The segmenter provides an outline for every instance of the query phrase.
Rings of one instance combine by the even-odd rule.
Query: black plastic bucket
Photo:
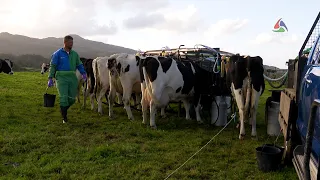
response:
[[[56,96],[57,95],[49,94],[45,93],[44,96],[44,107],[54,107]]]
[[[283,150],[279,147],[268,144],[266,144],[256,148],[256,153],[258,164],[259,169],[264,172],[266,172],[275,171],[279,169],[281,162]]]
[[[275,146],[275,147],[280,149],[281,151],[281,155],[283,155],[285,148],[283,146],[279,146],[272,144],[264,144],[267,146]]]

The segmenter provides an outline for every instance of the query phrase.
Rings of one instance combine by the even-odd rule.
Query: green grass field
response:
[[[157,118],[157,131],[142,124],[142,118],[139,112],[133,110],[136,121],[128,121],[124,108],[120,107],[115,108],[116,119],[109,120],[107,114],[108,107],[103,105],[105,114],[101,116],[89,109],[89,103],[86,110],[82,111],[79,102],[72,106],[68,113],[69,123],[64,125],[60,116],[58,100],[54,108],[43,108],[43,96],[45,92],[47,81],[47,75],[42,75],[38,72],[18,72],[11,76],[1,73],[0,80],[0,179],[148,179],[163,179],[184,162],[194,153],[211,139],[221,128],[209,126],[208,123],[199,126],[195,120],[187,121],[183,118],[178,118],[176,114],[168,114],[170,118],[164,119]],[[258,141],[250,138],[251,129],[247,124],[246,129],[247,137],[242,142],[238,138],[239,131],[232,124],[228,127],[204,149],[169,179],[260,179],[298,179],[293,167],[287,167],[279,172],[265,173],[258,170],[255,148],[265,143],[272,143],[275,138],[267,138],[264,116],[265,100],[271,93],[267,90],[260,99],[259,110],[257,118]],[[50,89],[51,92],[57,94],[56,89]],[[279,141],[280,145],[284,139],[280,137]]]

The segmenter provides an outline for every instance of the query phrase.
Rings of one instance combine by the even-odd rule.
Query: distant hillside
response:
[[[63,37],[57,38],[53,37],[43,38],[44,39],[35,38],[19,35],[14,35],[3,31],[0,35],[0,57],[5,58],[9,58],[13,60],[17,66],[26,67],[38,68],[43,61],[48,62],[53,52],[55,51],[63,45]],[[129,53],[135,53],[136,51],[132,49],[127,48],[104,43],[85,39],[77,35],[71,35],[74,39],[74,49],[78,52],[81,57],[91,58],[95,58],[99,56],[105,56],[120,52]]]
[[[3,31],[0,35],[0,58],[8,58],[12,60],[15,64],[14,70],[22,70],[21,67],[25,67],[39,69],[41,64],[44,62],[48,63],[52,53],[63,45],[63,37],[58,38],[54,37],[49,37],[41,39],[35,38],[19,35],[14,35]],[[123,47],[85,39],[77,35],[71,35],[74,39],[74,49],[78,52],[81,57],[91,58],[95,58],[99,56],[105,56],[120,52],[129,53],[135,53],[135,50]],[[278,68],[271,66],[264,65],[266,71],[268,69],[275,70],[279,70]]]
[[[20,35],[13,35],[6,32],[0,34],[0,54],[12,54],[17,55],[34,54],[43,56],[45,58],[50,58],[52,53],[63,45],[63,39],[61,36],[60,38],[50,37],[42,39],[34,38],[29,37]],[[72,35],[74,39],[74,48],[81,56],[89,58],[94,58],[98,56],[104,56],[119,52],[132,53],[136,52],[135,50],[118,46],[107,44],[100,42],[85,39],[77,35]]]

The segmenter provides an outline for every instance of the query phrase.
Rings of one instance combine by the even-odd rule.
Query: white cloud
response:
[[[204,33],[206,37],[211,38],[215,38],[231,34],[235,33],[239,31],[247,25],[249,21],[248,19],[242,19],[236,18],[238,19],[223,19],[211,25],[205,33]]]
[[[251,44],[260,45],[270,43],[278,43],[285,44],[301,42],[303,41],[305,37],[303,35],[299,34],[290,34],[286,32],[287,33],[278,33],[272,32],[268,33],[264,32],[257,35],[254,39],[250,41]]]
[[[262,44],[272,42],[274,40],[275,36],[269,33],[261,33],[257,35],[254,40],[251,41],[252,44]]]
[[[106,35],[115,34],[117,31],[117,25],[112,21],[105,19],[105,24],[98,24],[95,20],[99,0],[94,0],[90,1],[84,0],[71,0],[67,1],[63,0],[50,1],[34,0],[24,1],[26,0],[12,0],[1,2],[0,15],[0,20],[1,24],[0,31],[7,31],[18,34],[26,34],[39,37],[54,36],[59,36],[67,34],[94,35]]]
[[[182,33],[193,32],[197,31],[201,23],[202,22],[200,18],[197,14],[197,8],[193,5],[189,5],[183,9],[176,8],[173,12],[171,7],[165,10],[158,11],[151,13],[140,13],[123,21],[124,25],[127,29],[132,29],[153,30],[157,30],[178,33]]]
[[[106,0],[105,3],[106,5],[111,7],[111,8],[119,10],[123,10],[127,8],[130,9],[132,9],[136,11],[143,10],[143,12],[150,11],[154,11],[160,9],[165,8],[169,5],[169,1],[167,0],[126,0]]]
[[[137,29],[152,28],[156,26],[165,22],[165,19],[163,15],[159,13],[145,14],[140,13],[135,16],[124,20],[124,26],[129,29]]]

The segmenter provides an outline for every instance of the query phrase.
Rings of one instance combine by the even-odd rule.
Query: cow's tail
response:
[[[154,102],[155,101],[158,105],[159,103],[159,102],[157,98],[156,98],[152,92],[151,85],[151,81],[150,83],[149,78],[147,74],[145,66],[143,66],[142,69],[144,78],[147,91]]]
[[[93,73],[95,77],[95,81],[94,85],[93,90],[95,96],[96,102],[97,100],[96,95],[100,80],[99,77],[98,72],[98,68],[97,66],[98,62],[97,64],[97,59],[92,62],[94,62],[93,69]]]

